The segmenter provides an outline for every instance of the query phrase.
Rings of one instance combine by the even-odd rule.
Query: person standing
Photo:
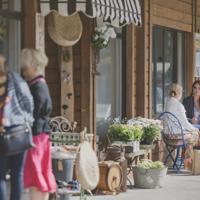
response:
[[[30,196],[31,200],[47,200],[49,197],[49,193],[52,193],[56,191],[56,183],[55,178],[52,172],[52,165],[50,148],[49,133],[50,129],[48,123],[49,119],[52,109],[52,104],[49,92],[49,90],[43,75],[42,74],[48,62],[48,59],[46,55],[43,51],[34,49],[23,49],[21,55],[21,59],[22,73],[26,81],[28,81],[30,88],[34,101],[34,118],[35,120],[33,126],[33,140],[36,146],[36,147],[28,151],[25,165],[24,176],[24,180],[25,188],[30,188]]]
[[[0,55],[0,136],[6,133],[2,130],[8,130],[8,132],[10,128],[16,128],[27,123],[32,127],[33,121],[33,99],[28,86],[26,82],[17,74],[13,72],[6,72],[5,67],[5,60],[4,56]],[[10,200],[21,200],[22,196],[23,188],[23,176],[25,155],[25,151],[18,153],[14,155],[7,155],[8,152],[4,152],[3,147],[3,143],[0,147],[0,200],[8,200],[8,195],[6,179],[6,175],[9,169],[11,177],[11,187]]]

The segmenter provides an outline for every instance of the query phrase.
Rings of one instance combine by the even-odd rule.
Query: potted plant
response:
[[[134,129],[134,138],[133,147],[134,151],[139,151],[140,149],[140,144],[143,134],[143,130],[141,126],[136,125],[131,127]]]
[[[133,146],[133,151],[138,151],[139,149],[139,144],[142,137],[143,131],[142,132],[142,127],[138,126],[133,126],[125,124],[114,124],[110,126],[108,130],[108,135],[109,139],[113,142],[120,142],[125,143],[131,146]]]
[[[155,124],[150,124],[150,125],[143,127],[143,135],[141,140],[141,144],[152,145],[154,141],[155,141],[160,138],[160,136],[161,130],[159,126]]]
[[[161,188],[164,186],[165,179],[167,172],[167,168],[162,162],[158,161],[154,162],[150,160],[143,160],[139,162],[138,165],[133,168],[134,179],[135,187],[148,189]]]

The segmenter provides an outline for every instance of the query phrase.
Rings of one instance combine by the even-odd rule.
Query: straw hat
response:
[[[78,42],[82,34],[83,26],[82,28],[82,23],[80,17],[78,13],[76,13],[70,16],[64,16],[60,15],[57,11],[52,11],[48,16],[48,32],[52,40],[57,44],[61,46],[72,46]]]

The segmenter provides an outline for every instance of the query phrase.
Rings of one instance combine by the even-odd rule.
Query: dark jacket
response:
[[[46,83],[47,82],[41,81],[40,80],[32,84],[30,82],[30,88],[34,101],[34,118],[35,120],[33,126],[33,135],[37,135],[44,132],[49,133],[50,130],[48,122],[49,122],[49,118],[52,111],[52,104],[50,96],[48,87]],[[34,82],[35,79],[31,81],[32,82]],[[36,80],[38,78],[37,76]]]
[[[183,100],[183,104],[186,110],[186,115],[189,121],[191,121],[191,120],[194,116],[194,100],[192,96],[190,96],[188,97]]]

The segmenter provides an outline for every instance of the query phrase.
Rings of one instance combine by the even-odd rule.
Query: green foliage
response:
[[[126,142],[135,140],[140,141],[142,137],[143,133],[143,131],[141,127],[139,126],[132,126],[124,124],[114,124],[110,126],[108,130],[108,137],[109,137],[111,141],[122,141]]]
[[[92,40],[92,44],[95,49],[100,50],[107,47],[109,43],[110,42],[105,42],[105,39],[101,37],[99,37],[96,41],[93,36]]]
[[[160,138],[160,131],[161,133],[160,127],[154,124],[150,124],[150,125],[143,128],[144,133],[143,134],[141,143],[144,144],[151,144],[156,140]]]
[[[154,162],[150,160],[145,159],[145,160],[140,161],[137,166],[138,167],[145,169],[164,169],[165,167],[163,163],[159,161]]]

